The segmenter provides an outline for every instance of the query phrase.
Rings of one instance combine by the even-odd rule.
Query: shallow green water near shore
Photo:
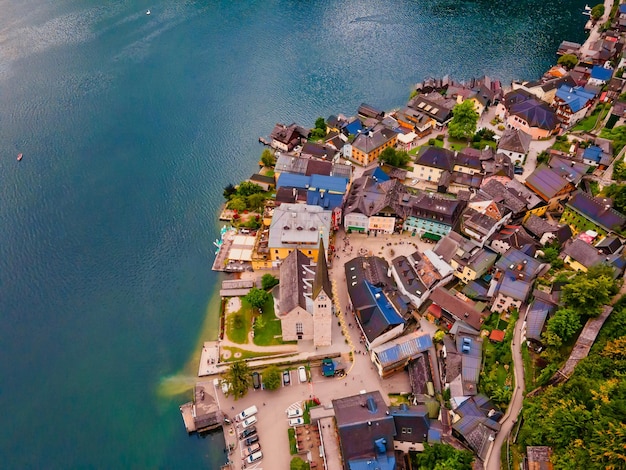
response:
[[[312,124],[317,116],[354,113],[361,101],[386,110],[405,104],[412,83],[429,76],[449,75],[460,78],[490,74],[506,83],[515,78],[536,78],[553,60],[560,40],[582,41],[583,2],[497,1],[268,1],[228,2],[121,0],[94,2],[82,0],[0,0],[0,311],[1,350],[0,382],[0,453],[7,468],[125,468],[218,467],[224,460],[222,436],[187,437],[177,406],[188,397],[176,393],[194,380],[193,359],[204,336],[215,334],[218,306],[213,297],[220,278],[210,271],[219,226],[216,217],[224,185],[249,177],[261,150],[256,138],[268,134],[276,122]],[[25,158],[18,164],[15,158],[22,151]]]

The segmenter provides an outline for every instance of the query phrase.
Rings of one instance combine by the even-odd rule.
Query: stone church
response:
[[[315,346],[331,346],[332,330],[332,293],[323,244],[321,242],[317,264],[298,249],[291,252],[283,261],[280,268],[279,284],[273,291],[275,309],[277,317],[281,320],[283,341],[306,340],[313,340]]]

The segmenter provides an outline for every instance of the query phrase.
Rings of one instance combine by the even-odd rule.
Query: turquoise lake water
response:
[[[195,351],[207,310],[215,315],[217,305],[211,302],[219,276],[210,271],[219,224],[216,217],[224,186],[250,176],[261,150],[256,138],[268,134],[277,121],[312,126],[316,117],[338,113],[353,114],[362,101],[386,110],[405,104],[412,84],[426,77],[448,74],[459,79],[487,74],[508,83],[517,78],[535,79],[556,60],[555,51],[561,40],[583,41],[583,1],[402,0],[382,1],[171,1],[0,0],[0,415],[0,454],[5,468],[127,468],[217,467],[224,462],[223,439],[218,433],[205,438],[187,437],[177,406],[190,397],[163,392],[193,383],[193,374],[180,373]]]

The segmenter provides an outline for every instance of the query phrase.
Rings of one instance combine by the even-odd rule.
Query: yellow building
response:
[[[367,166],[371,163],[377,160],[381,152],[388,147],[394,147],[397,143],[397,133],[382,126],[380,128],[368,131],[361,132],[354,140],[348,149],[346,156],[350,160],[363,166]]]
[[[329,246],[329,237],[332,211],[326,210],[318,206],[299,204],[282,204],[274,209],[269,231],[268,242],[269,258],[273,266],[278,266],[293,250],[297,249],[314,261],[318,260],[320,239],[325,246]]]

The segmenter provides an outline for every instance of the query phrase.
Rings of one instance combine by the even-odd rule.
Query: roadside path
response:
[[[500,470],[501,452],[502,445],[508,437],[513,427],[517,421],[518,416],[522,408],[525,388],[523,361],[521,353],[521,346],[523,342],[523,327],[527,310],[526,308],[523,316],[521,313],[515,325],[514,334],[511,346],[514,367],[515,387],[512,398],[506,413],[500,421],[501,429],[496,436],[495,440],[491,444],[485,459],[484,466],[485,470]]]

